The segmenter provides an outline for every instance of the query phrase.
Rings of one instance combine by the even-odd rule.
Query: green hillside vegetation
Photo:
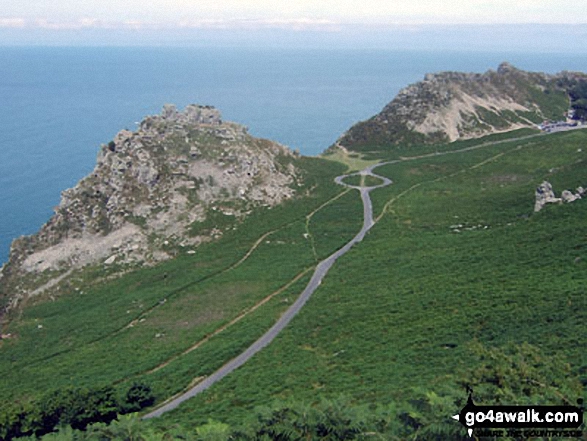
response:
[[[364,177],[358,174],[354,174],[344,178],[343,181],[345,184],[353,186],[360,186],[362,182],[363,180],[364,182]]]
[[[493,134],[480,138],[476,138],[449,142],[443,141],[431,145],[425,144],[404,144],[391,147],[374,142],[365,144],[363,153],[351,153],[351,155],[360,155],[364,163],[371,165],[375,162],[381,162],[435,153],[440,153],[478,146],[481,144],[500,142],[532,136],[544,136],[538,129],[525,128],[506,132]],[[337,149],[329,149],[321,156],[327,159],[335,160],[339,160],[341,156]]]
[[[359,439],[366,433],[380,434],[383,439],[434,439],[463,439],[464,429],[450,418],[466,400],[466,385],[473,386],[479,404],[496,402],[545,404],[576,403],[587,383],[586,329],[587,201],[548,206],[533,214],[535,186],[548,179],[557,193],[587,184],[587,130],[536,136],[532,130],[418,149],[419,159],[411,159],[400,149],[385,156],[403,161],[377,168],[375,172],[393,180],[393,185],[371,192],[377,224],[362,241],[336,263],[302,311],[276,340],[242,367],[205,392],[162,417],[139,425],[162,439],[173,439],[172,428],[194,435],[192,439],[276,439],[268,430],[276,425],[290,434],[279,439]],[[92,285],[90,274],[78,283],[85,288],[55,300],[30,303],[7,329],[17,337],[0,343],[0,392],[8,409],[35,402],[39,397],[74,384],[88,389],[114,385],[119,394],[139,380],[150,386],[158,404],[223,365],[265,332],[303,289],[316,263],[346,243],[361,228],[363,208],[357,191],[337,186],[332,179],[346,167],[326,160],[305,159],[307,196],[279,207],[254,213],[235,230],[227,230],[221,240],[200,246],[195,255],[185,255],[152,268],[143,269],[107,283]],[[337,412],[350,412],[346,436],[320,436],[319,421],[334,411],[320,400],[340,403]],[[291,427],[300,427],[300,416],[315,411],[313,423],[297,438]],[[257,410],[273,402],[281,403],[268,410]],[[205,438],[206,429],[217,437]]]
[[[374,208],[380,220],[364,241],[342,257],[307,306],[277,340],[236,373],[176,411],[163,416],[157,423],[162,427],[178,421],[186,425],[203,423],[209,416],[230,422],[238,421],[248,409],[278,397],[312,401],[316,395],[331,397],[346,393],[362,403],[391,403],[415,399],[418,389],[441,391],[444,383],[457,383],[460,377],[453,373],[477,367],[473,347],[478,342],[491,347],[527,342],[543,350],[544,357],[570,363],[573,379],[587,381],[587,362],[582,342],[587,337],[585,283],[587,228],[584,221],[587,209],[584,201],[562,206],[549,206],[534,215],[534,188],[547,178],[559,192],[585,182],[587,132],[580,131],[499,144],[465,152],[398,163],[377,168],[376,172],[394,180],[394,185],[373,191]]]
[[[463,386],[474,387],[478,400],[495,403],[523,402],[527,404],[565,402],[565,397],[580,394],[581,385],[569,377],[569,365],[560,360],[547,358],[534,346],[525,343],[521,345],[510,344],[503,349],[474,344],[470,346],[481,366],[462,374],[458,385],[444,384],[441,393],[419,391],[420,397],[409,402],[371,405],[363,404],[352,404],[345,398],[330,400],[320,398],[313,403],[277,400],[272,404],[257,407],[235,426],[210,419],[204,424],[190,428],[176,424],[158,427],[139,419],[138,414],[121,415],[108,424],[101,422],[86,426],[83,430],[72,430],[71,425],[63,425],[55,432],[42,437],[43,441],[99,441],[122,440],[147,441],[224,441],[233,440],[248,441],[268,439],[285,441],[304,440],[366,440],[441,439],[464,440],[463,429],[448,417],[456,406],[463,406],[465,401],[461,390]],[[144,395],[135,393],[130,407],[140,405]],[[41,437],[30,436],[17,439],[23,441],[35,441]],[[62,419],[65,423],[68,419],[67,412]],[[502,438],[511,441],[510,437]]]
[[[448,138],[444,133],[436,132],[428,136],[410,129],[400,122],[396,121],[388,121],[383,131],[378,121],[373,117],[366,121],[358,123],[352,127],[352,144],[348,150],[358,153],[367,153],[375,151],[393,149],[397,146],[409,146],[416,147],[422,145],[430,145],[448,142]],[[394,141],[394,145],[388,145],[391,137]],[[412,153],[418,149],[412,148]],[[345,135],[347,138],[351,135]]]
[[[343,179],[343,182],[348,185],[355,186],[359,186],[368,187],[380,185],[384,182],[380,179],[369,175],[365,175],[353,174]]]

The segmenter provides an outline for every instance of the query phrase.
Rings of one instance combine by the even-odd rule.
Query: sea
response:
[[[273,139],[307,155],[317,155],[333,144],[340,135],[354,123],[368,118],[382,109],[402,87],[420,80],[429,72],[448,71],[483,72],[507,61],[522,69],[554,73],[563,70],[587,71],[587,55],[570,53],[470,52],[465,50],[436,52],[428,51],[206,48],[132,48],[0,47],[0,265],[7,260],[11,241],[18,236],[34,233],[50,218],[63,190],[73,186],[93,169],[100,144],[109,142],[120,129],[133,129],[145,116],[159,113],[164,103],[174,103],[180,108],[192,103],[216,106],[226,119],[244,124],[254,136]]]

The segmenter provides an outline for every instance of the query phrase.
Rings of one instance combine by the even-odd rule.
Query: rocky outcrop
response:
[[[538,186],[535,192],[535,203],[534,212],[540,211],[546,204],[555,203],[570,203],[582,198],[586,192],[583,187],[578,187],[575,193],[568,190],[563,191],[560,198],[556,197],[551,184],[547,181],[545,181]]]
[[[406,87],[377,115],[352,127],[335,144],[354,151],[371,151],[400,145],[404,146],[451,142],[526,127],[535,127],[546,119],[563,119],[569,105],[567,90],[572,81],[587,80],[586,74],[564,72],[557,75],[525,72],[503,62],[495,72],[491,70],[483,74],[451,72],[427,74],[423,81]]]
[[[535,204],[534,211],[537,212],[541,210],[546,204],[551,203],[559,203],[563,201],[556,197],[553,190],[552,185],[547,181],[545,181],[537,187],[535,193]]]
[[[568,203],[573,202],[579,199],[581,199],[581,195],[577,193],[575,194],[568,190],[564,190],[561,195],[561,198],[563,201]]]
[[[223,121],[219,111],[213,107],[190,105],[180,112],[174,105],[165,105],[161,114],[144,118],[136,131],[123,130],[109,143],[101,147],[94,170],[73,188],[64,191],[55,213],[36,235],[18,238],[12,244],[9,260],[0,273],[0,296],[11,297],[12,303],[28,293],[37,292],[67,272],[96,264],[118,267],[140,264],[149,264],[169,258],[182,247],[192,247],[221,235],[220,229],[198,233],[197,226],[213,212],[239,219],[256,206],[273,206],[293,196],[300,177],[295,165],[295,155],[287,148],[277,143],[252,137],[242,125]]]

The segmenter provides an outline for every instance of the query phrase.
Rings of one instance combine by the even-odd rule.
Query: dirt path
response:
[[[183,356],[188,354],[197,349],[214,337],[240,321],[276,296],[282,293],[312,270],[314,267],[310,267],[299,274],[293,279],[276,291],[270,294],[253,306],[245,310],[232,320],[219,328],[179,354],[174,356],[152,369],[146,372],[147,374],[151,374],[162,369]]]

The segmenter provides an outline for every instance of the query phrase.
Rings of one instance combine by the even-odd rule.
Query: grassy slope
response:
[[[353,186],[362,186],[367,187],[380,185],[384,182],[380,179],[369,175],[361,175],[355,174],[345,178],[343,181],[345,184]]]
[[[533,215],[534,187],[544,179],[551,180],[557,192],[587,183],[585,169],[587,132],[581,131],[504,143],[467,152],[403,162],[378,168],[375,172],[393,178],[394,185],[372,192],[374,210],[382,218],[362,243],[338,261],[305,308],[276,341],[216,386],[153,423],[168,426],[176,421],[192,427],[212,418],[237,423],[252,407],[279,398],[293,397],[308,401],[343,394],[358,402],[384,402],[410,398],[414,387],[434,389],[457,369],[470,367],[472,357],[468,345],[475,338],[493,346],[509,341],[528,341],[542,347],[546,354],[568,360],[576,374],[587,366],[582,344],[585,340],[585,265],[587,201],[548,208]],[[182,390],[195,378],[208,374],[240,351],[267,329],[303,288],[315,263],[351,238],[360,229],[362,208],[356,191],[343,192],[331,179],[343,169],[332,162],[307,160],[317,186],[312,197],[252,216],[232,235],[229,230],[219,242],[203,246],[196,255],[181,258],[57,300],[29,307],[10,329],[20,337],[0,345],[0,394],[7,400],[26,397],[71,384],[91,386],[144,379],[153,385],[160,399]],[[214,333],[274,292],[275,296],[218,334]],[[256,243],[257,247],[247,260],[234,267]],[[203,345],[183,356],[177,356],[202,340]],[[470,143],[439,147],[443,149],[468,147]],[[124,329],[134,319],[135,327]]]
[[[398,159],[426,154],[436,153],[440,153],[478,145],[485,142],[490,143],[521,137],[540,135],[540,131],[536,129],[528,129],[526,128],[513,131],[494,134],[483,137],[484,138],[471,139],[449,143],[444,143],[429,145],[415,145],[417,146],[406,145],[396,146],[392,149],[387,149],[378,145],[373,145],[362,154],[364,160],[376,160],[381,161]]]
[[[303,273],[320,259],[348,241],[361,225],[360,216],[343,223],[338,213],[361,208],[358,196],[349,193],[325,206],[308,220],[306,216],[345,190],[333,183],[333,177],[345,170],[340,164],[317,159],[302,159],[308,174],[305,189],[299,189],[301,194],[311,189],[310,195],[275,208],[254,213],[236,230],[232,230],[233,219],[226,217],[226,225],[216,225],[226,231],[219,241],[201,246],[195,255],[186,255],[152,268],[145,268],[108,283],[94,285],[87,283],[82,291],[73,291],[55,301],[31,303],[7,329],[18,337],[0,343],[0,395],[7,399],[27,399],[48,390],[68,385],[95,386],[143,379],[153,384],[158,395],[165,398],[183,388],[199,375],[209,374],[256,339],[291,302],[292,297],[301,290],[308,275]],[[177,360],[173,358],[211,335],[272,294],[276,295],[196,350]],[[150,375],[150,370],[170,360],[170,365]],[[328,227],[328,236],[312,234]],[[313,226],[314,217],[319,218],[319,225]],[[251,249],[250,257],[241,261]]]
[[[576,376],[584,375],[587,368],[583,342],[587,339],[585,281],[587,238],[587,200],[561,206],[550,206],[533,215],[534,187],[546,178],[552,182],[557,192],[587,182],[585,170],[587,132],[575,132],[508,143],[462,153],[404,162],[379,168],[377,172],[394,179],[395,185],[374,192],[375,211],[384,215],[362,244],[340,259],[307,306],[277,340],[254,359],[215,387],[154,423],[165,426],[177,421],[189,427],[213,418],[236,423],[254,406],[284,398],[312,401],[319,396],[335,396],[343,394],[358,402],[385,402],[412,398],[415,388],[439,389],[456,370],[470,368],[474,359],[469,343],[478,340],[490,345],[527,341],[542,348],[545,354],[569,361]]]

